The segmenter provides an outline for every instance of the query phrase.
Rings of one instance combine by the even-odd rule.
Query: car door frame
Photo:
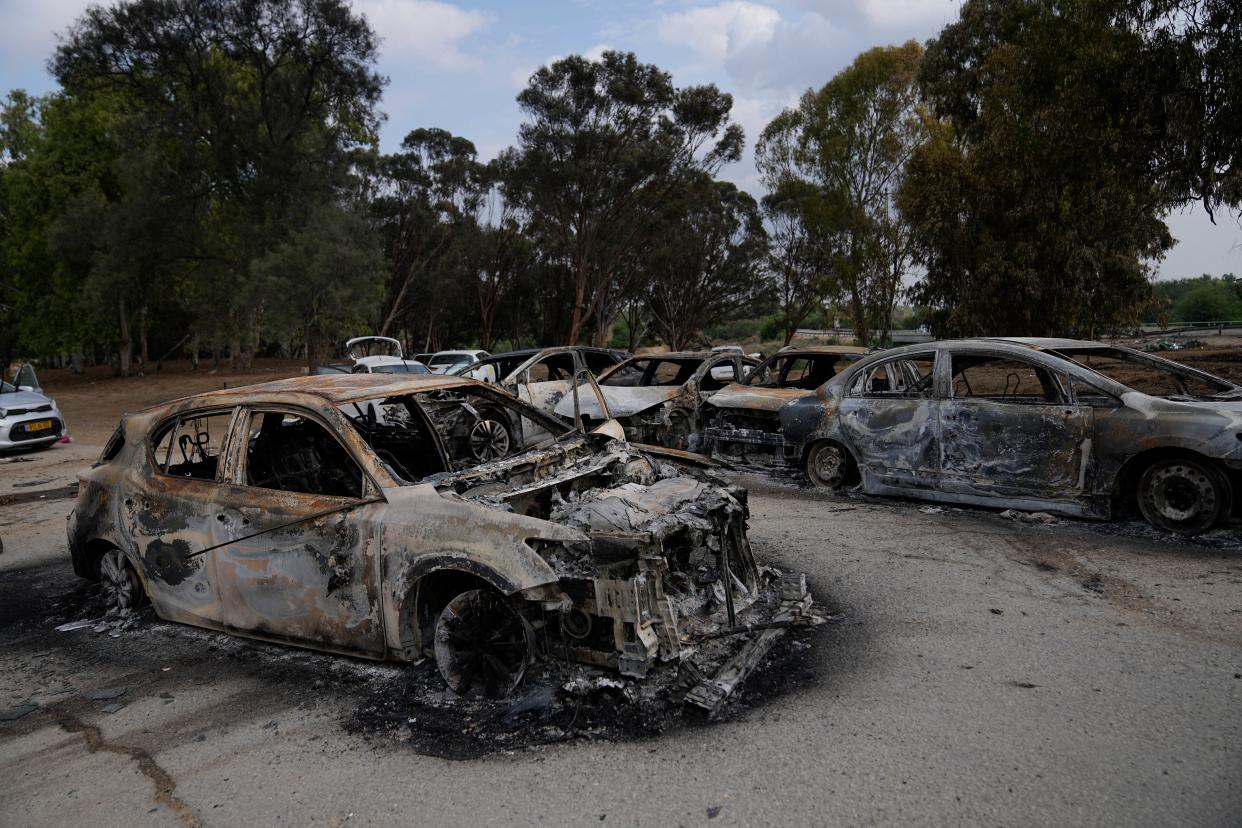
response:
[[[384,501],[378,461],[359,436],[355,446],[347,419],[334,409],[331,414],[293,401],[250,402],[238,406],[225,474],[225,489],[214,520],[218,547],[212,557],[213,574],[224,618],[221,623],[232,632],[266,640],[310,644],[321,650],[380,658],[386,655],[386,638],[382,618],[382,542]],[[324,429],[361,471],[363,484],[359,497],[302,493],[249,485],[245,480],[250,421],[254,414],[271,412],[303,417]],[[280,609],[279,591],[266,588],[283,578],[288,589],[304,589],[305,614],[290,611],[282,617],[262,608]]]
[[[213,627],[221,622],[222,611],[209,556],[201,552],[213,545],[216,534],[214,505],[223,493],[230,449],[240,410],[236,402],[179,410],[157,421],[144,436],[141,465],[129,467],[123,474],[119,508],[121,532],[131,547],[142,575],[145,591],[162,619]],[[173,429],[169,449],[183,421],[213,415],[229,413],[213,480],[173,475],[164,471],[155,452],[156,435],[161,436],[166,426]]]
[[[1094,439],[1094,409],[1073,399],[1064,373],[1037,352],[1019,353],[997,348],[944,349],[941,415],[941,491],[974,498],[998,499],[1035,506],[1046,501],[1078,501],[1089,491]],[[954,357],[988,357],[1023,363],[1048,374],[1057,391],[1058,400],[1025,403],[983,398],[956,398],[953,390]],[[969,436],[983,430],[1003,435],[995,442],[1008,441],[1005,446],[986,446]]]
[[[859,466],[864,491],[871,493],[890,493],[916,488],[934,489],[938,483],[940,470],[940,372],[942,349],[927,348],[900,354],[890,354],[860,366],[857,362],[845,370],[850,372],[842,383],[841,400],[837,415],[841,434]],[[893,392],[891,396],[853,396],[852,389],[862,374],[868,374],[878,367],[898,365],[907,386],[915,379],[905,362],[931,355],[933,361],[931,387],[925,395],[914,397]]]

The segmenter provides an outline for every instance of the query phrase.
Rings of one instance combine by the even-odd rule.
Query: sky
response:
[[[734,97],[733,119],[747,131],[747,156],[721,174],[756,195],[761,195],[749,148],[766,123],[808,88],[821,86],[865,49],[917,39],[923,42],[957,16],[957,0],[564,0],[544,2],[526,0],[353,0],[354,8],[365,15],[382,40],[378,70],[389,79],[382,106],[387,116],[381,134],[381,149],[394,152],[407,132],[420,127],[441,127],[473,141],[484,161],[514,142],[521,117],[515,98],[533,71],[544,64],[573,53],[595,56],[607,49],[634,51],[641,60],[670,72],[677,86],[712,82]],[[0,93],[19,87],[38,95],[55,89],[45,65],[57,38],[89,4],[89,0],[0,0]],[[1172,214],[1167,221],[1179,243],[1158,267],[1160,279],[1242,271],[1242,223],[1237,215],[1219,214],[1214,225],[1199,207]]]

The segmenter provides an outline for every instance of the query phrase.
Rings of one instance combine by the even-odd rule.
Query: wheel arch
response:
[[[509,597],[521,589],[515,582],[494,569],[471,559],[456,556],[440,555],[421,560],[412,567],[405,579],[408,585],[400,599],[400,608],[398,613],[399,637],[408,655],[431,654],[436,618],[451,599],[462,592],[474,589],[488,589]]]
[[[1176,445],[1163,445],[1138,452],[1126,460],[1119,469],[1114,479],[1112,494],[1115,508],[1119,507],[1123,510],[1137,510],[1138,485],[1144,470],[1159,460],[1185,458],[1194,460],[1216,470],[1232,484],[1233,500],[1230,505],[1232,514],[1238,514],[1242,505],[1242,473],[1232,469],[1220,460],[1189,447]]]

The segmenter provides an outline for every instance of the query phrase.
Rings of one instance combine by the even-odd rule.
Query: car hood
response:
[[[718,408],[754,410],[775,412],[782,406],[792,400],[807,396],[812,396],[816,392],[803,389],[779,388],[765,388],[734,383],[730,385],[708,398],[707,402]]]
[[[665,403],[681,395],[685,390],[681,386],[622,387],[618,386],[600,386],[613,419],[629,417]],[[580,407],[583,415],[595,419],[605,419],[593,394],[580,394]],[[569,418],[573,417],[573,395],[566,395],[555,408],[555,413],[563,417]]]
[[[23,408],[34,408],[49,404],[54,405],[53,400],[40,392],[32,391],[17,391],[9,393],[0,393],[0,408],[4,409]]]

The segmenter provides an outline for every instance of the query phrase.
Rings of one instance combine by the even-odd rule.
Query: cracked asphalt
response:
[[[818,598],[842,617],[815,641],[815,677],[729,721],[636,741],[577,741],[456,762],[420,755],[398,734],[351,733],[348,719],[375,691],[401,675],[395,667],[259,644],[152,620],[125,631],[55,630],[63,622],[90,615],[90,593],[70,573],[63,521],[73,502],[56,496],[97,453],[101,436],[0,465],[0,716],[27,713],[0,723],[0,826],[513,824],[748,825],[992,824],[997,825],[1237,825],[1242,803],[1242,535],[1237,524],[1194,543],[1162,537],[1138,524],[1106,525],[1064,521],[1048,526],[1017,523],[990,511],[827,495],[751,475],[752,539],[760,559],[808,573]],[[115,698],[89,698],[122,687]]]

